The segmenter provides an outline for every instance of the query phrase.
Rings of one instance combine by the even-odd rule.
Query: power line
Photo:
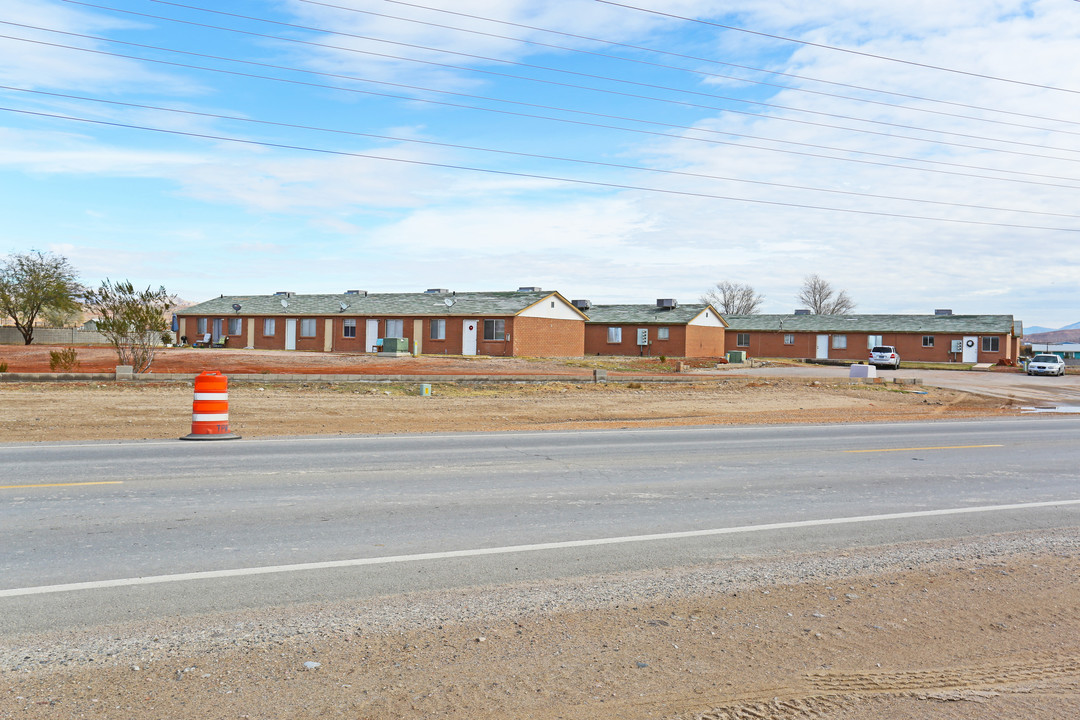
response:
[[[650,47],[619,42],[482,16],[427,6],[400,0],[383,0],[389,3],[514,27],[538,31],[555,35],[668,56],[784,77],[919,101],[1068,124],[1080,124],[1077,120],[1055,118],[933,98],[812,77],[668,51]],[[819,95],[907,109],[912,111],[945,114],[938,111],[822,92],[800,87],[782,85],[746,78],[709,73],[695,69],[672,66],[636,59],[550,44],[425,21],[389,15],[313,0],[297,0],[304,3],[459,31],[596,56],[693,73],[703,76],[737,80],[742,82]],[[193,8],[164,0],[148,0],[152,2]],[[995,123],[1001,121],[965,116],[956,116]],[[70,3],[76,0],[63,0]]]
[[[696,96],[838,119],[849,120],[888,127],[1065,152],[1080,152],[1073,149],[931,128],[820,111],[636,81],[474,54],[285,22],[160,0],[149,0],[157,3],[258,22],[469,58],[484,61]],[[437,62],[261,33],[128,10],[77,0],[64,0],[69,3],[176,23],[312,46],[476,73],[620,96],[732,113],[747,116],[923,142],[949,143],[865,129],[801,120],[779,116],[606,89],[496,72],[483,69]],[[1014,123],[930,110],[923,110],[929,113],[1038,131],[1076,135],[1080,132]],[[867,102],[905,110],[914,109],[899,105],[819,93],[856,102]],[[82,36],[109,42],[123,42],[92,36]],[[975,149],[996,150],[978,146],[958,145]],[[1049,159],[1057,159],[1050,156],[1034,155]],[[176,52],[166,48],[154,48]]]
[[[710,21],[686,17],[608,0],[593,0],[600,3],[635,10],[642,12],[759,36],[840,52],[934,70],[1001,82],[1042,89],[1076,94],[1080,94],[1080,90],[1076,90],[1011,79],[896,58],[813,42],[736,27]]]
[[[134,103],[85,96],[0,85],[0,89],[53,97],[216,119],[293,129],[298,129],[406,143],[410,143],[535,159],[549,160],[609,168],[631,170],[659,174],[723,181],[875,199],[928,204],[951,207],[1080,219],[1080,215],[969,204],[877,194],[740,178],[606,162],[506,150],[442,142],[283,122]]]
[[[613,189],[647,192],[668,195],[741,202],[791,208],[816,210],[882,217],[973,225],[1068,232],[1080,232],[1080,228],[1054,227],[935,217],[774,201],[615,183],[585,180],[520,172],[390,157],[371,154],[294,145],[167,129],[12,108],[0,106],[0,111],[121,128],[250,145],[407,164],[455,170],[462,170],[503,176],[535,179]]]
[[[476,95],[304,69],[146,45],[0,21],[4,24],[16,25],[66,35],[100,40],[149,49],[223,61],[414,90],[608,119],[620,120],[688,131],[762,140],[784,144],[936,165],[1076,182],[1074,178],[994,168],[842,148],[682,125],[657,121]],[[0,35],[3,38],[84,52],[210,72],[369,95],[485,112],[665,137],[835,160],[900,167],[908,166],[874,162],[704,138],[562,118],[448,102],[413,96],[404,96],[346,87],[267,76],[98,50],[5,35]],[[1007,150],[975,147],[976,149],[1071,162],[1079,161]],[[970,146],[939,142],[943,145]],[[940,172],[929,168],[919,168],[929,171]]]

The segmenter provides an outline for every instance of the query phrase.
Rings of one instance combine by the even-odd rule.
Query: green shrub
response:
[[[76,349],[70,347],[57,351],[50,351],[50,367],[52,371],[71,371],[79,366]]]
[[[660,355],[659,357],[659,361],[661,364],[665,363],[667,359],[665,355]]]
[[[7,362],[0,362],[0,373],[6,373],[8,370],[8,366]]]

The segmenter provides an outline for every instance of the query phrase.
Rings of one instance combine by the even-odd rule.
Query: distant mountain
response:
[[[1050,344],[1072,342],[1080,342],[1080,323],[1075,323],[1054,331],[1036,332],[1031,332],[1034,328],[1025,328],[1025,334],[1022,340],[1026,343],[1048,343]]]
[[[1040,326],[1031,326],[1029,327],[1025,327],[1025,336],[1029,335],[1046,333],[1049,332],[1055,332],[1057,329]]]

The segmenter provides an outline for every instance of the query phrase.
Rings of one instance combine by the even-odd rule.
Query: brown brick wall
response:
[[[726,351],[743,350],[751,357],[815,358],[817,333],[802,332],[788,333],[776,331],[749,331],[749,346],[739,346],[737,342],[739,331],[730,328],[725,334]],[[950,353],[951,340],[962,340],[966,335],[935,333],[933,347],[923,347],[923,334],[903,333],[883,333],[881,337],[881,344],[894,346],[903,361],[941,362],[960,361],[963,353]],[[850,360],[856,362],[865,361],[869,358],[868,333],[826,333],[830,336],[828,355],[830,359]],[[979,349],[978,363],[995,363],[1002,358],[1014,358],[1016,354],[1015,342],[1011,335],[976,336]],[[982,337],[999,337],[999,352],[982,352]],[[832,335],[843,334],[847,337],[847,349],[832,348]],[[783,341],[786,333],[794,336],[794,343],[786,346]]]
[[[515,356],[538,357],[581,357],[584,353],[584,320],[556,319],[532,317],[517,317],[513,319],[514,330],[511,336],[512,346],[511,352]]]

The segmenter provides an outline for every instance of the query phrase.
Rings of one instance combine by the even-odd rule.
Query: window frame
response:
[[[1000,352],[1000,338],[997,336],[983,336],[981,339],[981,351],[989,353],[994,352]]]
[[[446,319],[437,318],[429,321],[429,340],[446,340]]]
[[[318,323],[316,318],[300,318],[298,332],[300,338],[312,338],[317,337],[318,329]]]
[[[622,326],[607,326],[607,344],[621,344],[622,340]]]
[[[665,341],[670,339],[670,327],[657,327],[657,341]]]
[[[831,334],[830,347],[835,350],[847,350],[847,334]]]
[[[386,319],[383,326],[384,332],[383,337],[389,337],[404,338],[404,319]],[[392,334],[391,329],[392,327],[399,332],[396,334]]]
[[[351,338],[353,339],[357,337],[357,322],[355,318],[347,318],[343,320],[342,337],[345,338]]]
[[[877,346],[883,346],[884,344],[882,335],[867,335],[867,349],[871,349]]]
[[[750,347],[750,333],[746,332],[739,332],[736,336],[736,347]]]
[[[505,341],[505,319],[499,319],[485,319],[483,329],[483,341],[496,342]]]
[[[262,335],[265,337],[272,337],[276,335],[276,318],[264,318],[263,322]]]
[[[795,335],[792,333],[784,334],[783,344],[786,346],[793,345],[795,344]]]
[[[922,347],[927,348],[931,348],[935,347],[935,335],[923,335],[922,338]]]
[[[205,335],[208,331],[207,329],[208,325],[208,319],[204,317],[196,318],[196,333],[200,335]]]
[[[237,336],[242,335],[243,322],[243,318],[237,317],[229,317],[227,323],[227,330],[226,334],[230,336]]]

